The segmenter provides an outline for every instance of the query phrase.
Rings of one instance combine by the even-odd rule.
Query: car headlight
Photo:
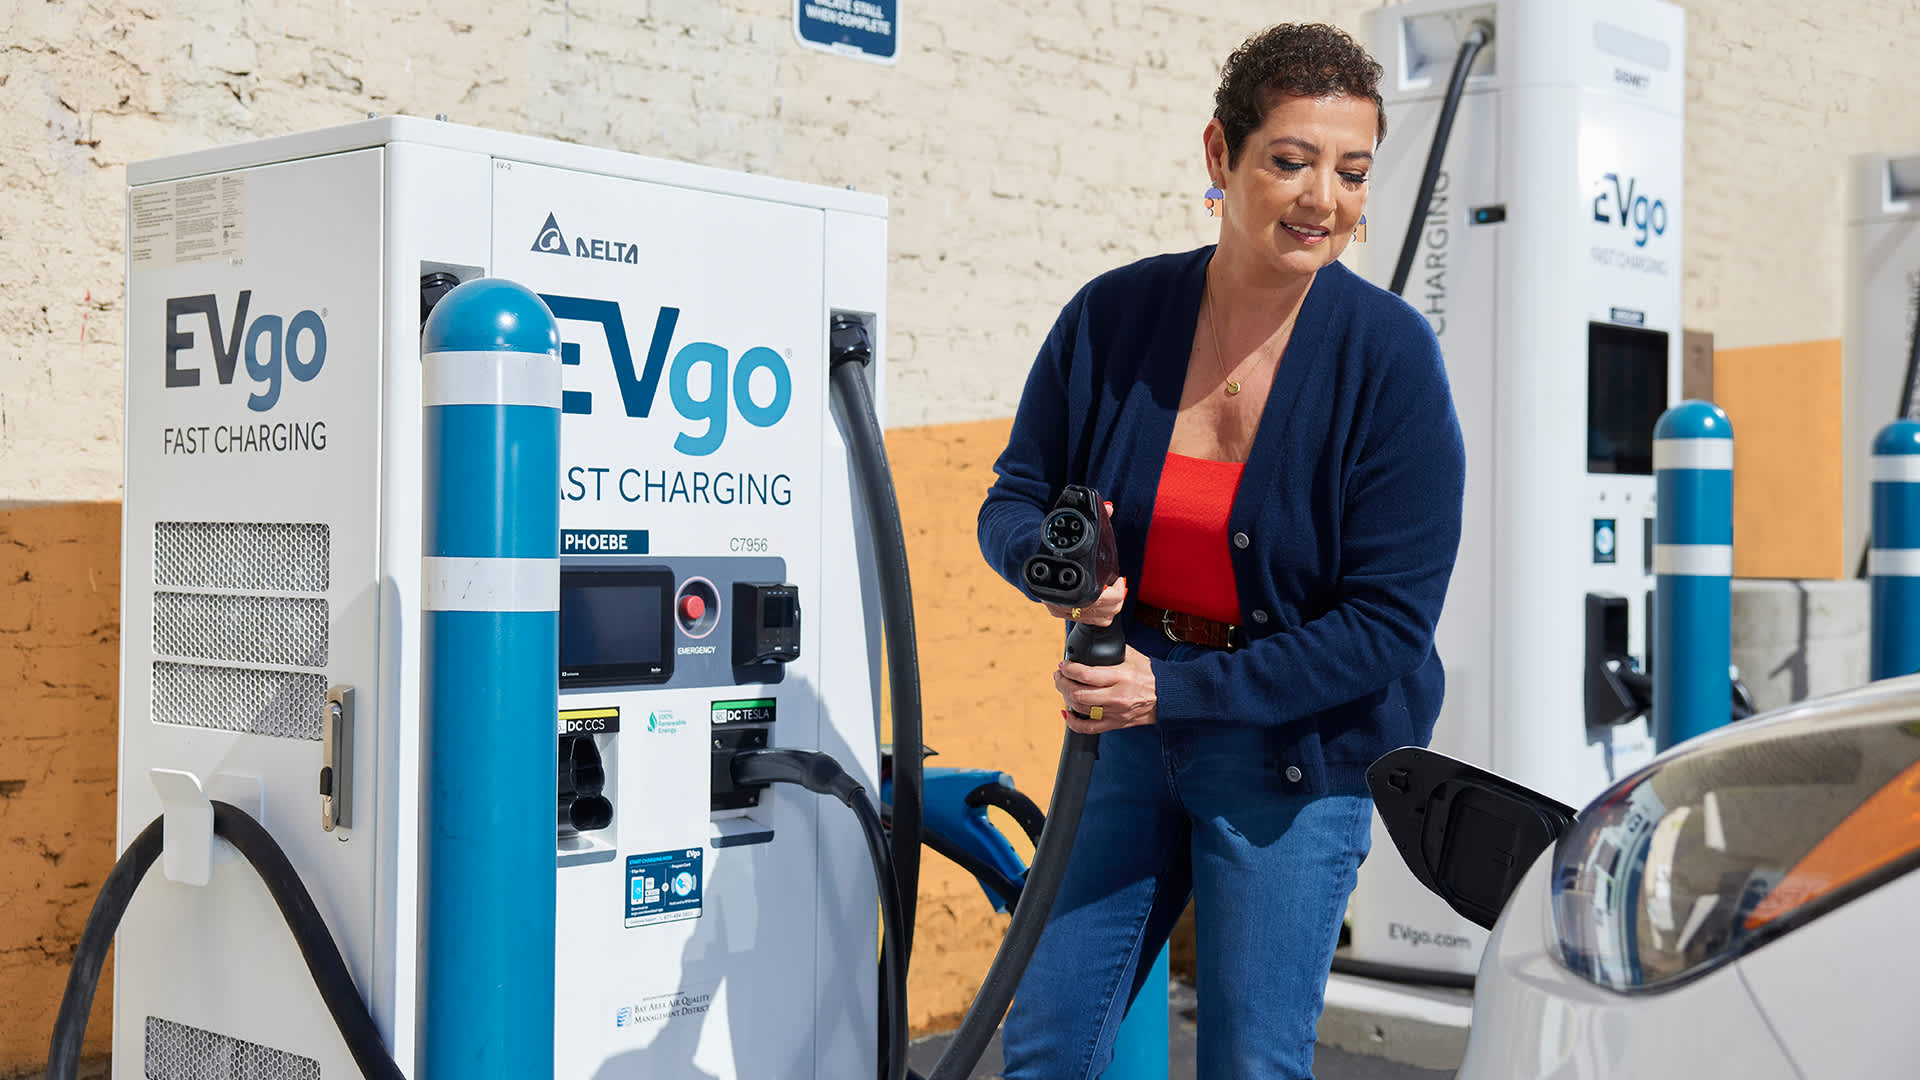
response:
[[[1890,721],[1883,709],[1821,723],[1796,715],[1710,740],[1697,749],[1665,757],[1619,783],[1583,812],[1552,853],[1551,905],[1561,961],[1572,971],[1602,986],[1623,991],[1661,989],[1700,975],[1765,943],[1920,863],[1920,722]],[[1916,712],[1910,695],[1903,715]]]

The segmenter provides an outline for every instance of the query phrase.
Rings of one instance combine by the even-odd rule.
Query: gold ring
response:
[[[1095,721],[1101,720],[1103,716],[1103,706],[1096,705],[1088,708],[1088,718]]]
[[[1082,607],[1076,606],[1071,609],[1071,619],[1077,621],[1081,619],[1082,615]]]

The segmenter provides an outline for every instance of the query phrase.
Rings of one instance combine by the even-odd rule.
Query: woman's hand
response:
[[[1048,602],[1044,604],[1049,613],[1064,620],[1096,626],[1109,626],[1121,609],[1127,594],[1125,578],[1116,578],[1093,602],[1082,607],[1069,607]],[[1104,519],[1103,527],[1111,530],[1112,502],[1103,502],[1102,511]]]
[[[1054,682],[1067,706],[1062,716],[1073,731],[1090,734],[1156,722],[1156,686],[1150,659],[1129,645],[1122,664],[1095,667],[1064,660],[1055,671]]]
[[[1125,578],[1117,578],[1093,602],[1083,607],[1070,607],[1049,603],[1044,605],[1050,614],[1067,621],[1098,626],[1109,626],[1121,610],[1127,595],[1127,587]]]

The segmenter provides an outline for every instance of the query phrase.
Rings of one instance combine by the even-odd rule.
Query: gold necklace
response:
[[[1211,298],[1210,275],[1203,287],[1203,292],[1208,311],[1210,336],[1215,349],[1216,357],[1228,377],[1225,384],[1226,393],[1230,396],[1238,395],[1242,389],[1241,381],[1231,378],[1231,369],[1226,362],[1218,341],[1217,324]],[[1249,376],[1256,372],[1265,359],[1261,355]],[[1289,317],[1286,329],[1290,330],[1293,319],[1298,313],[1297,309]]]
[[[1225,384],[1226,393],[1230,396],[1238,395],[1242,389],[1241,381],[1231,378],[1232,371],[1226,362],[1218,341],[1217,324],[1211,298],[1211,286],[1210,280],[1205,283],[1204,291],[1208,312],[1210,336],[1215,349],[1216,357],[1228,377]],[[1256,362],[1255,371],[1259,366],[1259,362]]]

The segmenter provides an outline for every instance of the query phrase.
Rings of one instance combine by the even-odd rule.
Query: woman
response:
[[[1123,619],[1129,644],[1123,664],[1099,669],[1064,662],[1053,675],[1075,730],[1101,733],[1100,755],[1064,887],[1004,1028],[1008,1080],[1098,1077],[1124,1012],[1191,895],[1196,909],[1200,1077],[1310,1077],[1316,1023],[1346,901],[1371,835],[1364,769],[1389,748],[1429,741],[1444,681],[1431,641],[1458,546],[1464,466],[1462,443],[1435,337],[1419,313],[1336,262],[1362,219],[1374,149],[1385,130],[1376,63],[1342,31],[1326,26],[1281,25],[1250,39],[1227,61],[1203,143],[1212,186],[1225,193],[1218,245],[1145,260],[1098,277],[1068,303],[1038,355],[978,523],[982,553],[1016,587],[1045,511],[1066,483],[1091,485],[1108,501],[1123,574],[1093,605],[1052,615],[1097,624]]]

